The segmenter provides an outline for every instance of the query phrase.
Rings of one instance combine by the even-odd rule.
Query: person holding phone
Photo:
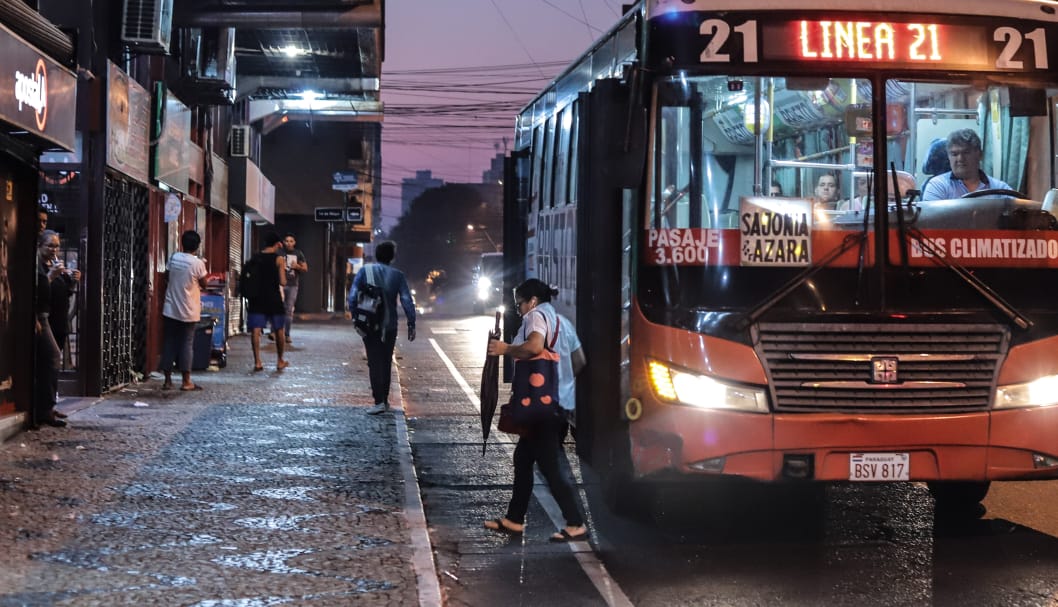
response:
[[[76,261],[66,264],[57,256],[53,263],[61,269],[59,276],[51,281],[50,286],[51,305],[48,318],[52,333],[60,350],[65,350],[70,332],[71,301],[77,292],[81,273],[76,267]],[[57,416],[63,417],[64,415],[56,411]]]
[[[296,238],[294,234],[288,232],[284,238],[283,243],[286,265],[286,284],[283,288],[284,295],[285,329],[286,344],[292,344],[291,331],[295,305],[298,295],[300,275],[308,271],[308,267],[303,252],[296,247]]]

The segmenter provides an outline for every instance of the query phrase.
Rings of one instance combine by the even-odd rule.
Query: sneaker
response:
[[[389,407],[388,403],[382,402],[384,403],[379,403],[367,411],[367,415],[378,415],[389,411]]]

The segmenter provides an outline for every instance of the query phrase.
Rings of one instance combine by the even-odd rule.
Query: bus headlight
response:
[[[1058,375],[1047,376],[1025,383],[1002,386],[997,389],[995,404],[996,409],[1046,406],[1058,404]]]
[[[767,396],[764,390],[748,387],[723,383],[711,377],[671,367],[659,361],[648,360],[648,373],[651,385],[659,398],[680,404],[705,409],[718,409],[737,410],[764,413],[768,412]]]

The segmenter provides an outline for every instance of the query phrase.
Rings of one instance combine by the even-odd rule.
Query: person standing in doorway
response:
[[[51,306],[51,282],[58,279],[62,273],[63,267],[57,256],[60,244],[58,235],[55,231],[45,229],[38,238],[37,268],[35,296],[35,365],[33,383],[33,417],[30,428],[36,429],[45,424],[57,427],[67,426],[66,422],[55,415],[55,408],[58,384],[58,373],[61,362],[61,353],[55,340],[48,320]]]
[[[392,360],[398,328],[396,303],[399,298],[407,321],[408,341],[414,341],[416,336],[416,315],[414,303],[405,275],[390,265],[395,257],[396,245],[391,241],[383,241],[376,246],[375,253],[377,263],[364,265],[355,276],[348,295],[345,315],[348,320],[352,317],[351,311],[356,307],[358,290],[362,290],[368,283],[367,272],[375,272],[383,294],[384,316],[380,332],[362,335],[368,361],[371,388],[375,404],[367,413],[375,416],[390,410],[388,400],[392,369]]]
[[[268,231],[262,239],[263,248],[249,260],[256,273],[255,295],[248,298],[248,309],[247,328],[252,331],[251,342],[255,362],[254,371],[263,371],[263,364],[260,352],[261,335],[264,328],[270,325],[275,338],[277,353],[277,371],[281,371],[289,365],[284,356],[286,343],[285,336],[285,313],[282,287],[286,286],[286,262],[283,253],[283,246],[277,233]]]
[[[50,285],[51,297],[51,305],[49,315],[49,322],[54,337],[61,352],[65,349],[68,335],[70,334],[71,310],[71,300],[78,290],[78,284],[82,273],[76,269],[67,267],[64,262],[62,272],[56,279],[52,280]],[[65,415],[56,410],[56,415],[61,417]]]
[[[195,255],[201,243],[201,236],[191,229],[181,234],[181,251],[172,255],[167,268],[167,285],[163,309],[163,345],[160,368],[164,375],[163,390],[171,389],[172,385],[172,373],[174,361],[182,376],[181,391],[201,390],[191,379],[194,333],[201,316],[201,292],[206,286],[207,271],[204,261]]]
[[[300,276],[309,270],[303,252],[296,247],[296,239],[293,233],[287,233],[283,240],[286,264],[286,284],[283,288],[284,294],[285,318],[285,338],[287,344],[292,344],[291,331],[296,302],[299,291]]]

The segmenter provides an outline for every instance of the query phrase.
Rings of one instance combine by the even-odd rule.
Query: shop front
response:
[[[39,229],[37,206],[40,199],[39,178],[41,155],[50,150],[74,151],[77,147],[75,134],[76,74],[19,36],[5,24],[0,23],[0,437],[8,435],[30,419],[33,370],[34,316],[33,301],[35,275],[36,241]]]

